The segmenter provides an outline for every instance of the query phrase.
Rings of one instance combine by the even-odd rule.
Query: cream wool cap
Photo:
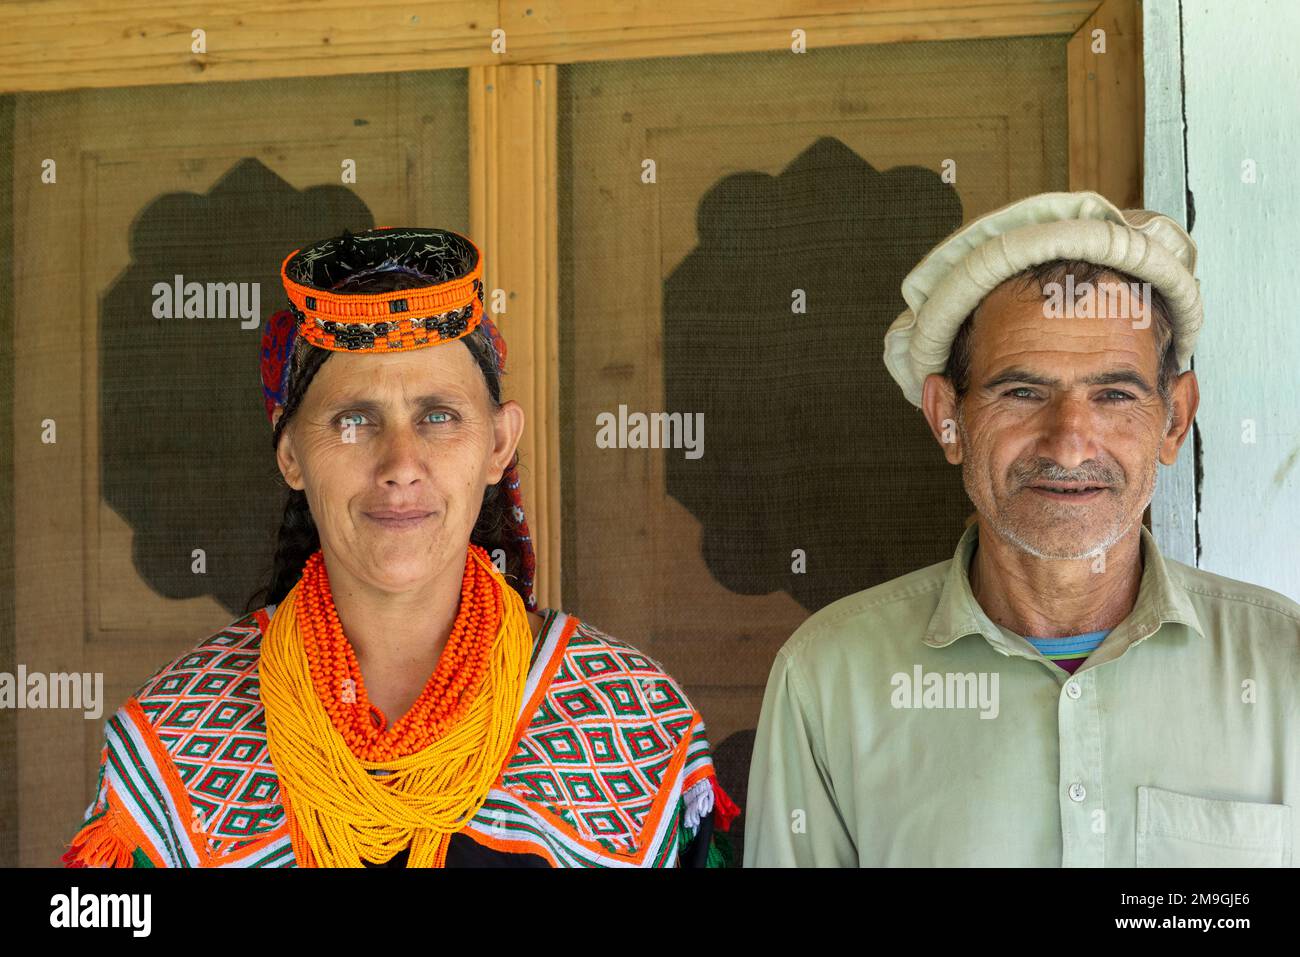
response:
[[[1053,259],[1076,259],[1110,267],[1148,282],[1165,296],[1171,308],[1175,350],[1181,369],[1191,355],[1203,320],[1199,283],[1194,277],[1196,246],[1185,230],[1169,217],[1147,210],[1122,210],[1094,192],[1055,192],[1029,197],[990,212],[957,230],[937,246],[906,276],[901,287],[907,307],[891,325],[885,336],[884,362],[910,402],[920,408],[925,376],[944,371],[952,341],[964,320],[997,285],[1025,269]]]

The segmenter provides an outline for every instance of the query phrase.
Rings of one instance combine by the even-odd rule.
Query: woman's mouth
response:
[[[434,513],[420,510],[382,510],[363,513],[366,517],[382,527],[393,530],[403,530],[417,528]]]

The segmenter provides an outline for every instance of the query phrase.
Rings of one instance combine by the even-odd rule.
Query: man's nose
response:
[[[1063,395],[1055,398],[1042,410],[1041,425],[1042,431],[1039,441],[1039,453],[1066,469],[1075,469],[1083,462],[1096,457],[1097,449],[1095,444],[1096,424],[1094,413],[1087,399]]]

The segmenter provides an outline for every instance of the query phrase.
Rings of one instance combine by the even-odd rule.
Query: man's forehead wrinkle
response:
[[[1142,357],[1145,353],[1156,354],[1156,343],[1151,329],[1134,330],[1133,336],[1102,324],[1115,320],[1100,319],[1064,320],[1007,315],[991,315],[982,321],[979,333],[973,338],[974,355],[985,354],[999,342],[1010,342],[1010,351],[999,351],[998,356],[1025,354],[1057,354],[1077,357],[1091,355],[1101,356],[1120,355],[1128,357]],[[1096,348],[1053,348],[1072,344],[1085,344],[1090,341],[1097,343]]]
[[[1096,348],[1068,348],[1069,343],[1058,340],[1042,341],[1026,341],[1012,338],[1001,343],[990,338],[983,347],[973,350],[973,361],[987,368],[1015,365],[1042,366],[1050,368],[1075,367],[1081,365],[1115,367],[1128,365],[1134,368],[1144,368],[1152,357],[1148,351],[1121,344],[1110,344]],[[1087,345],[1079,340],[1071,340],[1076,345]]]
[[[1130,363],[1137,365],[1144,355],[1142,350],[1117,346],[1097,349],[1060,349],[1060,343],[1035,343],[1013,342],[1008,348],[994,351],[991,345],[987,354],[987,365],[1007,365],[1020,361],[1045,361],[1054,366],[1066,361],[1073,366],[1085,361],[1108,366]]]
[[[1141,364],[1129,361],[1132,357],[1112,352],[1102,353],[1103,362],[1083,362],[1074,360],[1090,357],[1067,353],[1062,361],[1035,361],[1042,353],[1030,351],[1021,351],[1001,355],[986,365],[988,376],[1019,372],[1029,375],[1058,378],[1063,376],[1081,379],[1103,375],[1118,374],[1145,375]]]

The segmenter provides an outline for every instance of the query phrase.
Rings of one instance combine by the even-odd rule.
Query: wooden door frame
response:
[[[320,18],[245,0],[224,4],[219,12],[191,0],[156,9],[122,5],[120,12],[87,0],[59,5],[0,4],[0,35],[10,38],[0,62],[0,92],[13,93],[453,68],[469,70],[470,230],[486,251],[487,288],[502,290],[507,306],[501,325],[510,345],[506,389],[526,410],[530,424],[521,447],[525,499],[539,560],[537,595],[542,605],[560,605],[560,442],[558,344],[557,66],[567,63],[789,49],[793,30],[803,30],[809,47],[1029,36],[1068,36],[1069,187],[1100,191],[1122,207],[1141,205],[1143,134],[1142,16],[1139,0],[879,0],[869,3],[816,0],[794,15],[781,0],[755,0],[720,11],[696,0],[666,0],[625,13],[598,0],[453,0],[412,4],[380,0],[362,6],[324,9]],[[207,52],[193,53],[196,32],[201,30]],[[1104,31],[1105,52],[1095,52],[1097,30]],[[70,24],[52,19],[57,12],[72,15]]]

